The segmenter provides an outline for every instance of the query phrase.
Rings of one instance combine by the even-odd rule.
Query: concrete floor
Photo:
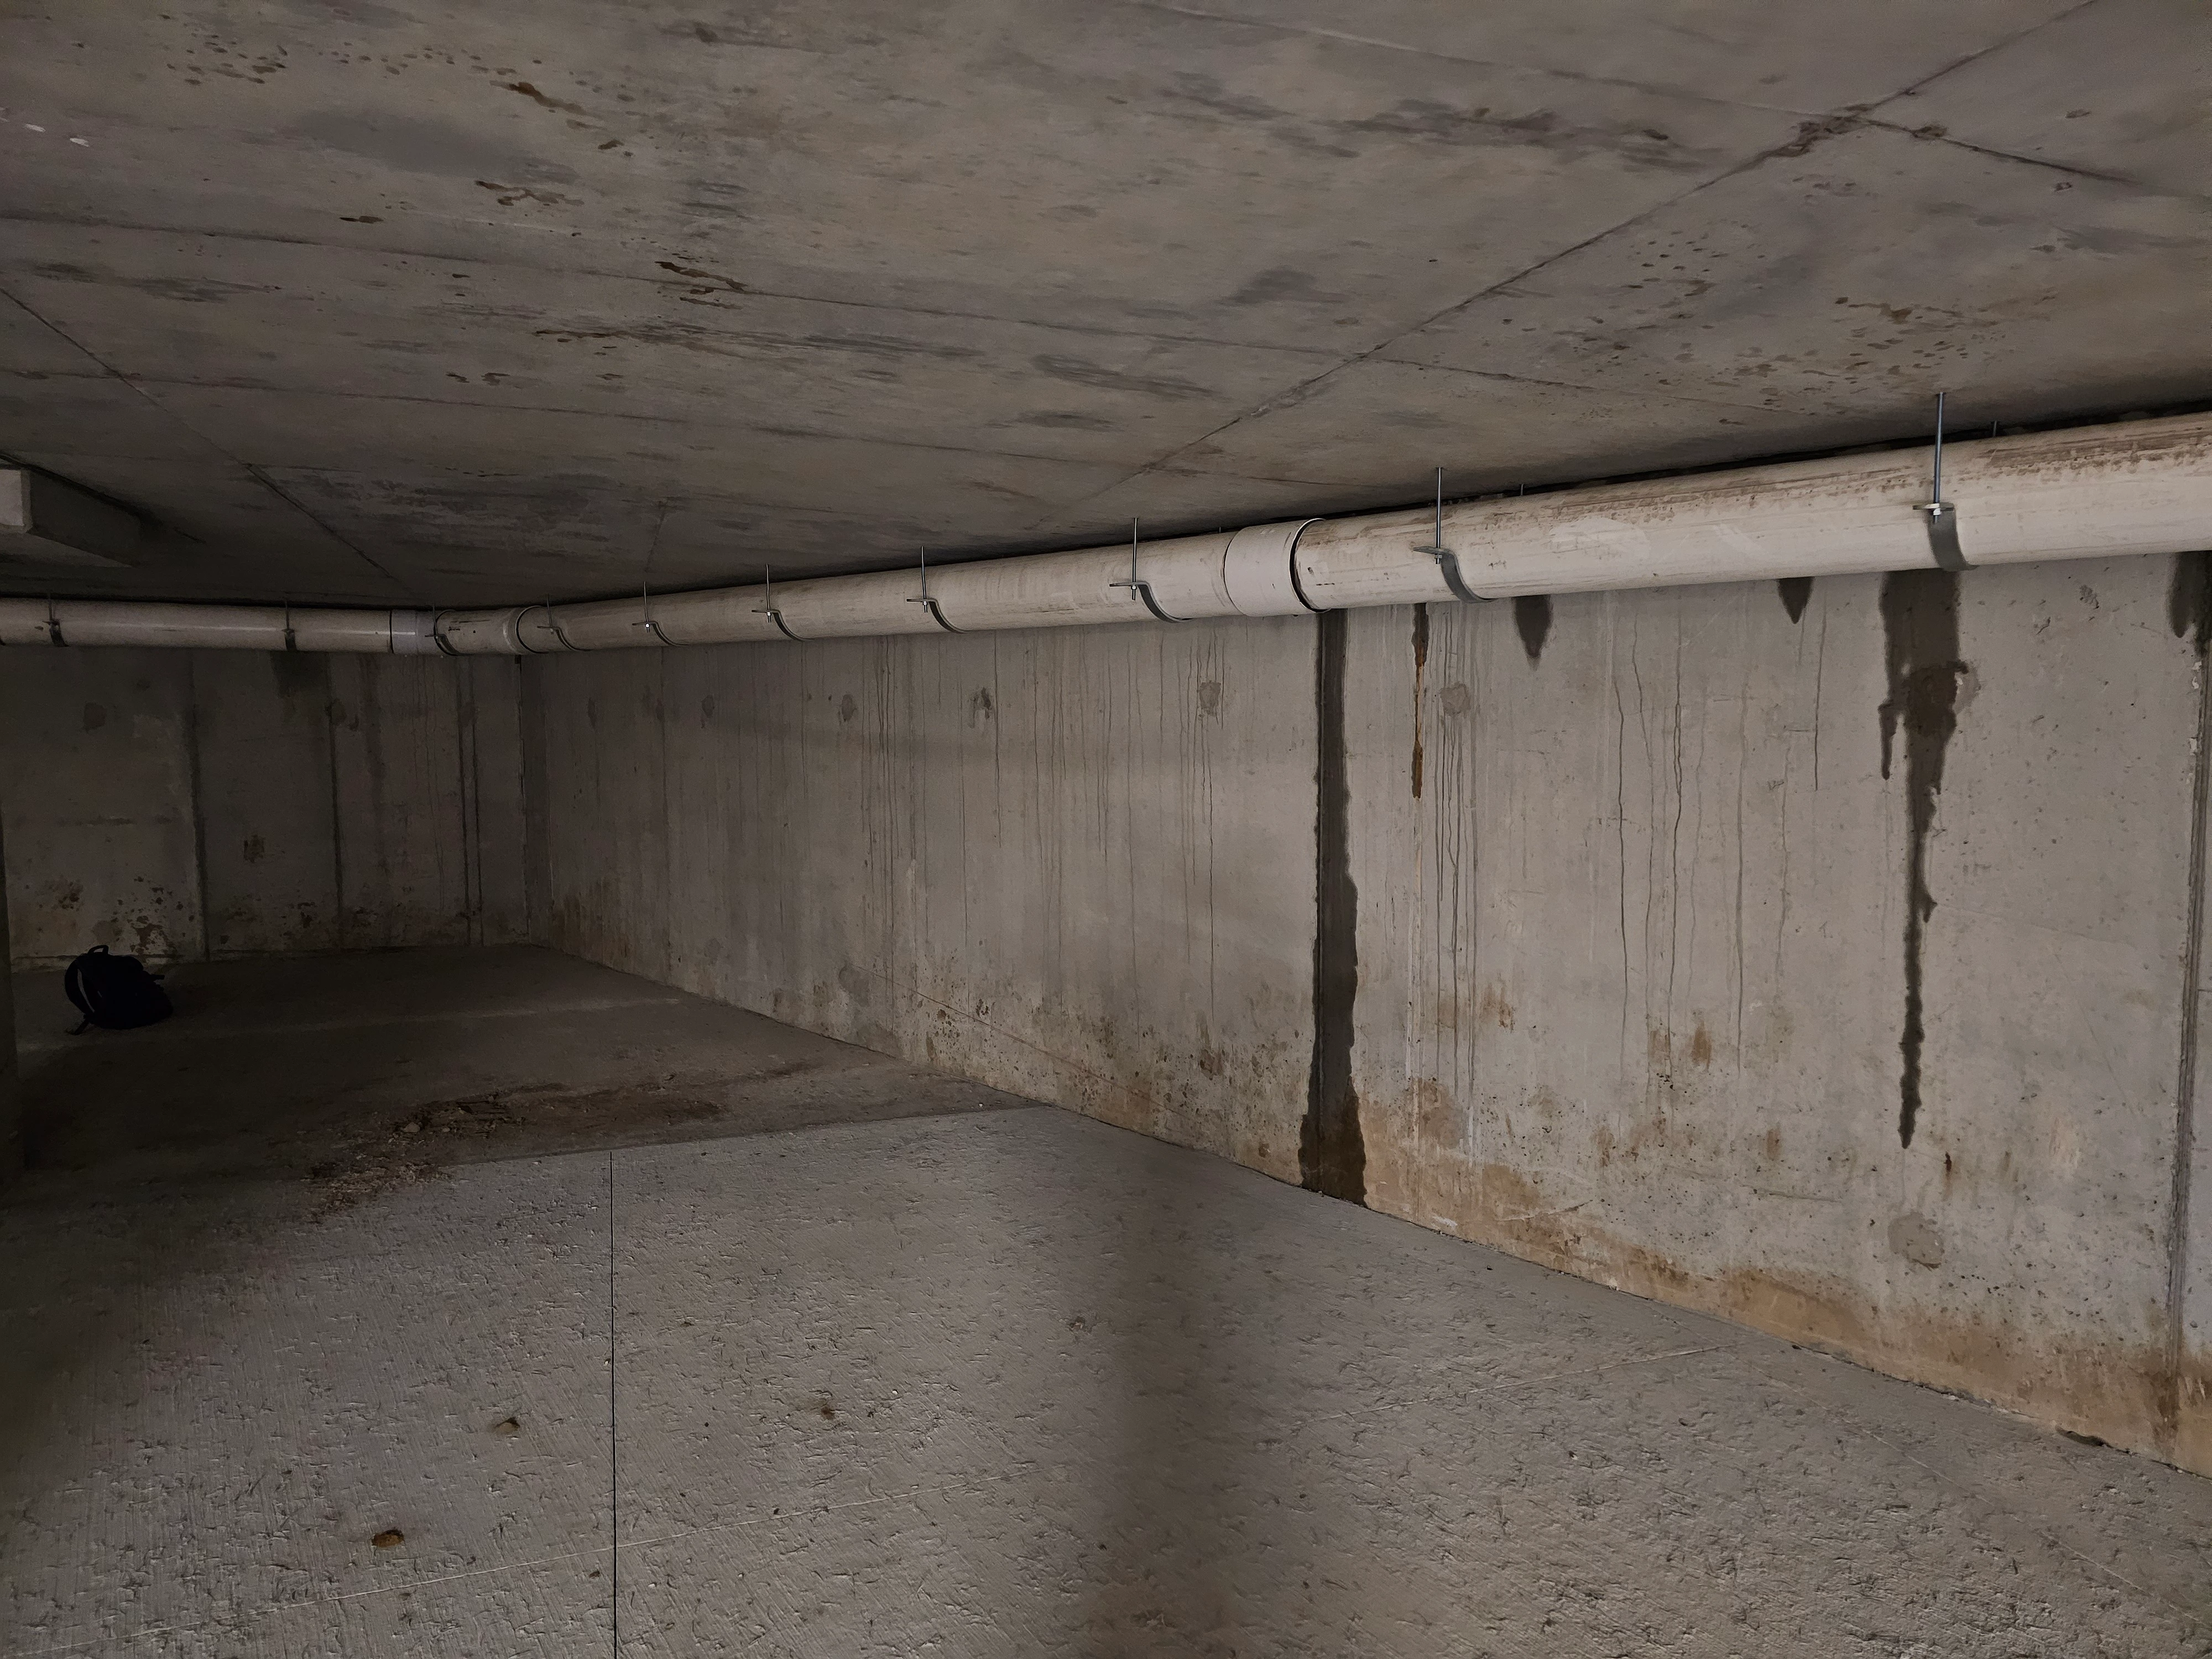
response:
[[[2212,1484],[1279,1184],[1236,1165],[1017,1102],[564,957],[517,951],[395,954],[183,969],[169,1026],[74,1040],[45,981],[21,988],[35,1166],[0,1211],[0,1484],[5,1516],[2,1654],[590,1656],[611,1651],[610,1491],[619,1491],[621,1651],[629,1655],[2159,1656],[2212,1652]],[[619,1468],[609,1454],[610,1192]]]

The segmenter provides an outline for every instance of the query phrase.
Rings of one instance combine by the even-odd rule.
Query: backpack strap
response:
[[[87,983],[86,963],[94,955],[105,956],[108,954],[106,945],[98,945],[70,963],[64,974],[64,990],[70,1000],[84,1018],[68,1034],[73,1036],[82,1035],[93,1027],[94,1011]]]

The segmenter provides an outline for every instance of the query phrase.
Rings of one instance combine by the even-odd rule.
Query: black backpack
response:
[[[118,1030],[149,1025],[167,1018],[173,1012],[171,1001],[154,975],[136,957],[112,955],[106,945],[100,945],[76,958],[64,972],[64,988],[70,1001],[85,1018],[70,1035],[80,1034],[93,1026]]]

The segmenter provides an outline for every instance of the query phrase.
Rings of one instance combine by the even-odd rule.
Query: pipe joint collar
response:
[[[437,638],[437,611],[427,610],[392,610],[390,614],[391,652],[399,655],[437,655],[445,653]]]
[[[1317,609],[1308,603],[1299,585],[1294,562],[1297,543],[1304,528],[1317,520],[1310,519],[1247,527],[1233,535],[1223,556],[1223,587],[1238,614],[1247,617],[1298,615]]]

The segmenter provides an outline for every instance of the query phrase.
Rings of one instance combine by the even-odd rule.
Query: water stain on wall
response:
[[[1412,635],[1413,669],[1413,724],[1411,763],[1411,794],[1415,800],[1421,798],[1424,782],[1423,708],[1422,704],[1425,665],[1428,655],[1430,617],[1426,603],[1414,605]]]
[[[1301,1183],[1308,1188],[1360,1204],[1365,1200],[1365,1152],[1351,1066],[1358,986],[1357,894],[1350,863],[1350,797],[1345,714],[1346,613],[1329,611],[1316,618],[1316,906],[1313,974],[1313,1037],[1306,1113],[1301,1127]]]
[[[1940,1267],[1945,1259],[1942,1237],[1934,1223],[1923,1214],[1914,1212],[1893,1218],[1886,1232],[1891,1249],[1913,1264],[1928,1268]]]
[[[1903,938],[1905,1005],[1900,1042],[1899,1131],[1901,1146],[1911,1146],[1922,1103],[1922,1059],[1924,1039],[1924,952],[1926,925],[1936,905],[1927,878],[1928,845],[1943,777],[1948,745],[1956,728],[1960,680],[1970,669],[1960,658],[1957,572],[1925,569],[1893,573],[1885,577],[1880,602],[1885,632],[1888,696],[1880,708],[1882,777],[1890,777],[1896,734],[1904,732],[1908,836],[1907,902]]]
[[[2199,551],[2176,555],[2168,589],[2168,619],[2172,633],[2178,638],[2189,638],[2200,656],[2206,653],[2209,637],[2212,637],[2212,552]]]
[[[1551,599],[1547,595],[1520,596],[1513,601],[1515,623],[1524,651],[1531,665],[1538,663],[1551,629],[1553,619]]]

